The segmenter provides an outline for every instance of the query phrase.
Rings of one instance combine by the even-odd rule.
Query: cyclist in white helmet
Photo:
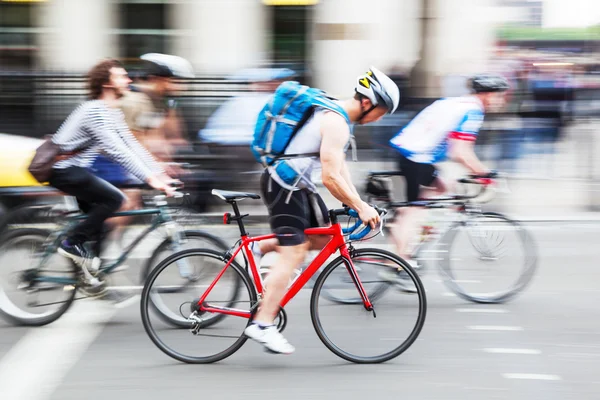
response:
[[[277,164],[267,168],[261,178],[262,197],[269,209],[271,227],[278,238],[271,241],[263,241],[252,250],[259,256],[277,249],[278,259],[270,270],[268,286],[264,299],[252,322],[245,331],[246,336],[264,345],[266,349],[276,353],[292,353],[294,349],[274,326],[274,319],[279,310],[279,305],[293,271],[301,265],[310,249],[322,249],[330,237],[316,239],[314,235],[308,240],[303,231],[307,228],[330,225],[327,208],[311,180],[312,170],[320,164],[322,169],[322,183],[336,199],[357,211],[362,221],[374,228],[381,221],[377,211],[361,199],[351,179],[345,156],[351,137],[350,126],[341,112],[345,113],[350,124],[365,124],[378,121],[386,114],[394,112],[398,107],[400,96],[398,87],[387,75],[372,67],[366,74],[358,77],[354,98],[336,102],[341,108],[340,113],[318,108],[296,134],[286,149],[285,154],[319,154],[316,158],[305,157],[286,160],[297,171],[304,171],[296,186],[286,184],[276,171]]]
[[[480,74],[470,78],[471,95],[438,100],[419,113],[412,121],[390,140],[390,145],[400,153],[399,166],[405,179],[406,200],[412,202],[447,192],[447,186],[439,177],[435,164],[450,159],[461,164],[473,174],[484,175],[491,172],[476,156],[474,146],[479,130],[483,123],[485,111],[492,107],[498,107],[503,103],[505,92],[510,88],[507,80],[501,76]],[[423,207],[409,207],[400,209],[396,219],[397,227],[391,231],[398,250],[398,254],[412,265],[417,266],[416,261],[411,259],[410,242],[414,229],[423,215]],[[391,282],[406,276],[400,271],[396,274],[390,270],[383,274]]]

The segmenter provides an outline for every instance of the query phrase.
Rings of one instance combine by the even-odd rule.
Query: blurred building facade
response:
[[[497,5],[505,14],[505,19],[511,22],[512,25],[534,27],[542,27],[543,21],[543,0],[499,0]]]
[[[105,57],[133,59],[146,52],[164,52],[177,54],[190,59],[200,75],[226,75],[242,68],[259,66],[265,63],[280,63],[302,70],[311,82],[337,94],[345,94],[357,75],[372,63],[385,70],[410,70],[418,59],[421,46],[422,0],[174,0],[0,0],[0,68],[83,72],[99,59]],[[429,0],[432,35],[424,39],[430,42],[431,73],[437,75],[460,72],[468,73],[483,66],[494,40],[494,0]]]

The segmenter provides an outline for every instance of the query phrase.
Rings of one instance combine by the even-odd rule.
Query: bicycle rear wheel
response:
[[[191,317],[191,305],[199,299],[226,265],[227,259],[223,253],[208,249],[188,249],[174,254],[162,261],[149,275],[143,290],[140,307],[144,328],[154,344],[167,355],[182,362],[199,364],[216,362],[230,356],[242,346],[247,339],[242,332],[250,321],[251,311],[257,301],[256,293],[245,270],[233,261],[212,289],[206,300],[211,306],[238,309],[247,313],[248,317],[229,316],[218,312],[213,313],[205,312],[198,315],[199,321]],[[183,260],[190,265],[194,265],[198,275],[194,286],[188,286],[188,292],[175,291],[166,295],[162,289],[169,286],[172,279],[180,279],[178,262]],[[168,306],[182,314],[182,321],[186,321],[185,325],[175,329],[172,324],[166,323],[163,317],[153,318],[152,294],[160,291],[164,306]]]
[[[417,291],[413,295],[394,290],[385,291],[376,301],[372,301],[376,315],[366,310],[363,303],[342,303],[330,301],[323,293],[329,279],[336,279],[345,272],[349,275],[345,258],[339,257],[326,266],[316,281],[311,298],[311,314],[313,325],[317,334],[326,347],[341,358],[357,363],[381,363],[397,357],[409,348],[417,338],[424,324],[427,310],[425,290],[416,272],[403,260],[393,253],[378,249],[355,249],[352,259],[368,259],[395,269],[401,268],[405,270]],[[354,290],[358,296],[358,291],[354,285]],[[352,350],[353,345],[357,350]]]
[[[441,241],[448,249],[439,265],[446,285],[461,298],[478,303],[499,303],[507,301],[522,291],[531,281],[537,267],[537,253],[535,243],[527,231],[519,224],[500,214],[494,213],[483,213],[468,216],[469,218],[454,225]]]
[[[188,326],[187,320],[180,314],[179,310],[173,310],[163,300],[163,296],[168,296],[177,292],[184,292],[189,289],[189,286],[195,286],[199,275],[194,270],[194,265],[188,265],[185,258],[177,262],[179,273],[179,280],[174,277],[170,285],[154,292],[151,296],[151,303],[162,319],[176,327],[184,327]],[[186,239],[185,243],[180,245],[173,242],[171,238],[167,238],[161,243],[156,248],[142,269],[141,278],[143,284],[152,269],[161,261],[168,256],[185,249],[195,248],[212,249],[221,252],[228,249],[225,243],[219,238],[202,231],[186,231],[182,232]]]
[[[0,248],[0,315],[6,320],[16,325],[27,326],[42,326],[53,322],[62,316],[69,308],[74,300],[77,290],[77,268],[72,262],[56,253],[47,256],[40,268],[41,258],[45,256],[45,250],[44,246],[50,233],[44,230],[29,228],[11,230],[1,237]]]

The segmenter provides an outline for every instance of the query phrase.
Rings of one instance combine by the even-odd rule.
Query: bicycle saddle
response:
[[[228,191],[213,189],[212,194],[227,202],[232,201],[237,201],[246,198],[256,199],[260,199],[260,196],[254,193],[244,192],[240,192]]]

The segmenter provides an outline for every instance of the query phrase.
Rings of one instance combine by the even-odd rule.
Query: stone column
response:
[[[268,9],[258,0],[181,0],[172,3],[171,27],[177,30],[176,35],[173,40],[173,52],[190,60],[199,74],[217,75],[230,74],[242,68],[257,66],[265,59],[268,46],[267,35],[267,23]]]
[[[106,57],[116,57],[118,52],[115,36],[110,34],[110,30],[113,26],[115,18],[112,2],[104,0],[52,0],[42,4],[39,11],[38,19],[40,26],[38,37],[41,51],[37,66],[43,69],[50,69],[73,72],[85,72],[99,60]]]

